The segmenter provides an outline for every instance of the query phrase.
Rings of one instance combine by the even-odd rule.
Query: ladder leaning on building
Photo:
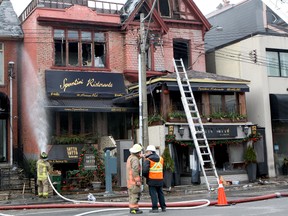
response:
[[[177,81],[181,95],[182,102],[188,122],[190,131],[192,135],[193,141],[197,152],[201,167],[202,172],[205,179],[205,182],[208,190],[214,189],[213,185],[216,187],[218,187],[219,178],[216,169],[214,161],[211,153],[202,122],[197,106],[192,90],[186,70],[182,59],[179,60],[173,59],[173,61],[177,77]]]

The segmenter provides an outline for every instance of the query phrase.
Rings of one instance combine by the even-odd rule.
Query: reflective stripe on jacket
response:
[[[48,178],[48,173],[50,165],[48,162],[41,159],[37,161],[37,179],[41,181],[42,181]]]
[[[132,154],[128,157],[126,166],[127,170],[125,171],[127,171],[126,175],[127,179],[127,188],[131,188],[132,186],[136,185],[136,182],[140,182],[141,184],[140,171],[141,173],[141,168],[139,158],[135,155]]]
[[[164,161],[162,157],[160,157],[160,161],[158,162],[156,162],[150,159],[148,159],[150,162],[149,175],[149,179],[157,179],[162,180],[163,178],[163,167]]]

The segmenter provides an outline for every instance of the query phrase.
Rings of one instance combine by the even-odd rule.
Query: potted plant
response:
[[[153,125],[162,125],[165,121],[161,115],[159,114],[155,114],[153,115],[148,117],[148,125],[152,126]]]
[[[184,112],[178,111],[174,111],[170,113],[168,113],[168,121],[171,122],[187,122],[186,114]]]
[[[256,181],[257,165],[257,158],[256,153],[253,147],[254,146],[248,146],[245,152],[244,153],[244,160],[246,165],[248,177],[249,182],[254,182]]]
[[[170,153],[168,146],[166,146],[162,155],[162,157],[164,161],[164,183],[166,187],[170,190],[171,190],[172,181],[173,173],[175,169],[175,166],[174,161],[171,156]]]

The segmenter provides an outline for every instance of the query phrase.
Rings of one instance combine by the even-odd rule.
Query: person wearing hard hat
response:
[[[38,195],[39,197],[48,198],[48,173],[50,170],[50,164],[47,160],[48,156],[47,153],[43,152],[40,154],[40,158],[37,162],[37,179],[38,191]]]
[[[130,148],[130,153],[132,154],[128,157],[126,167],[126,174],[127,184],[129,199],[129,203],[130,213],[133,214],[141,214],[144,212],[140,210],[139,209],[139,205],[138,203],[140,199],[141,193],[141,189],[142,181],[140,176],[141,170],[140,160],[142,152],[142,146],[139,144],[134,144],[132,148]]]
[[[145,160],[143,166],[143,176],[147,179],[147,183],[149,187],[149,193],[151,198],[152,204],[152,210],[149,211],[153,213],[157,213],[159,212],[158,207],[158,200],[163,213],[164,212],[166,211],[166,205],[163,190],[163,173],[164,159],[160,156],[156,154],[156,149],[154,145],[149,145],[146,150],[145,156]]]

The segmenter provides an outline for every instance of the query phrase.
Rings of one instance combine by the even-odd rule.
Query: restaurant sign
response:
[[[48,96],[55,97],[76,97],[87,98],[108,97],[113,98],[122,96],[126,94],[126,92],[123,75],[119,73],[90,72],[79,72],[57,71],[51,71],[46,70],[45,78],[46,84],[46,91]]]

